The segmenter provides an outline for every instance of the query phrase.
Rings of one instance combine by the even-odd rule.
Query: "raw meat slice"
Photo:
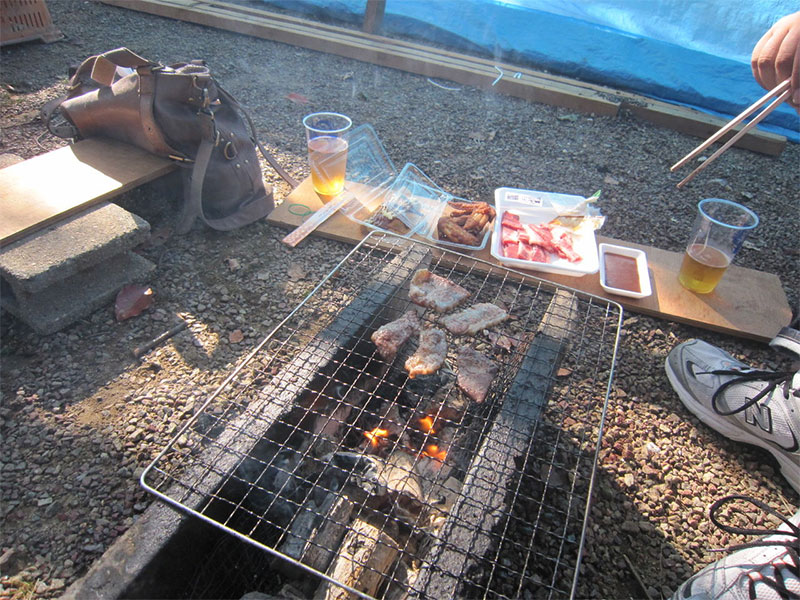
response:
[[[420,321],[416,311],[414,309],[410,309],[399,318],[382,326],[372,334],[371,339],[376,346],[382,357],[388,361],[393,360],[401,346],[411,337],[418,334],[420,329]]]
[[[501,240],[504,245],[517,244],[520,240],[520,230],[519,230],[505,226],[503,226],[501,230]]]
[[[503,244],[502,251],[504,257],[515,259],[520,259],[519,252],[518,253],[519,245],[517,242],[512,244]]]
[[[436,372],[443,365],[446,355],[447,348],[446,335],[441,329],[429,328],[421,331],[420,335],[419,346],[413,355],[407,359],[405,365],[409,378],[414,378],[419,375],[428,375]]]
[[[446,327],[450,332],[456,335],[461,335],[468,334],[473,335],[483,329],[494,326],[508,318],[508,313],[500,307],[491,303],[480,303],[459,312],[444,316],[440,319],[440,323]]]
[[[571,262],[577,262],[583,259],[573,248],[573,235],[565,229],[555,228],[553,229],[556,252],[559,256]]]
[[[462,346],[459,350],[457,358],[457,385],[475,402],[480,403],[484,401],[492,382],[498,371],[497,365],[485,355],[468,346]]]
[[[443,277],[433,274],[427,269],[420,269],[413,276],[410,284],[409,297],[414,303],[428,308],[432,308],[439,312],[445,312],[457,306],[469,297],[469,291]]]
[[[523,226],[520,220],[519,216],[513,213],[507,211],[504,212],[501,220],[501,224],[506,227],[513,229],[521,230]]]
[[[547,263],[556,258],[560,258],[573,262],[578,262],[583,259],[573,248],[573,234],[565,228],[551,224],[524,224],[520,222],[519,216],[507,211],[502,214],[501,241],[503,255],[510,258]]]

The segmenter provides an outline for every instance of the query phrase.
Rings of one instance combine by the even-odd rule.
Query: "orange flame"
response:
[[[380,439],[389,435],[389,431],[384,429],[378,428],[377,427],[372,430],[368,432],[364,432],[364,436],[369,440],[373,447],[377,447],[379,445]]]
[[[430,416],[425,416],[427,417],[420,418],[419,421],[421,429],[424,433],[434,434],[436,433],[433,428],[434,423],[434,419]]]
[[[428,444],[423,453],[427,456],[438,460],[444,462],[446,458],[447,454],[446,450],[440,448],[435,444]]]

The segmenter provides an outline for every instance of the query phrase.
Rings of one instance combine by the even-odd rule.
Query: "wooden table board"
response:
[[[647,255],[653,293],[649,298],[637,299],[609,294],[600,287],[598,274],[573,277],[524,270],[526,274],[615,301],[629,311],[653,316],[750,339],[768,341],[791,320],[791,310],[780,280],[776,275],[732,265],[714,292],[706,295],[695,294],[684,289],[676,280],[683,254],[598,236],[598,240],[644,250]],[[312,210],[319,209],[321,203],[307,178],[295,191],[266,218],[271,223],[293,229],[307,218],[292,214],[289,209],[293,204],[305,206]],[[349,243],[358,243],[368,233],[368,229],[340,214],[335,214],[311,234]],[[488,247],[472,254],[476,257],[498,265]]]
[[[92,138],[32,158],[0,170],[0,247],[10,243],[48,225],[172,171],[175,167],[172,161],[151,154],[133,146],[116,141]]]

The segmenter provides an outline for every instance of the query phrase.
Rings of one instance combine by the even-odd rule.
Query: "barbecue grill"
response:
[[[241,362],[142,474],[142,486],[163,500],[265,551],[272,556],[271,566],[303,596],[319,598],[557,598],[574,596],[622,316],[622,307],[604,299],[559,286],[478,259],[386,233],[374,232],[357,245],[314,290]],[[416,344],[410,340],[390,362],[383,358],[369,338],[374,331],[414,307],[407,294],[413,273],[424,268],[470,291],[467,304],[490,302],[507,309],[507,321],[471,336],[448,335],[447,360],[436,374],[410,379],[402,366]],[[478,351],[497,368],[484,401],[471,401],[457,386],[456,352],[465,344]],[[436,326],[441,314],[419,310],[424,326]]]

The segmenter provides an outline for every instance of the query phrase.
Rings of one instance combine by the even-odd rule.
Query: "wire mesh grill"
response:
[[[293,577],[304,594],[320,597],[435,598],[463,596],[472,598],[569,597],[574,595],[597,455],[612,377],[622,311],[619,305],[456,253],[390,235],[373,233],[357,246],[233,372],[141,476],[143,486],[161,498],[273,554],[272,568]],[[374,331],[414,307],[408,294],[411,277],[422,267],[470,291],[466,304],[493,303],[509,312],[508,320],[470,336],[447,333],[447,358],[437,373],[410,379],[403,365],[417,347],[410,339],[393,359],[385,361],[370,338]],[[472,401],[459,382],[458,354],[465,345],[474,349],[494,375],[484,401]],[[439,327],[440,314],[428,309],[420,315],[424,328]]]

